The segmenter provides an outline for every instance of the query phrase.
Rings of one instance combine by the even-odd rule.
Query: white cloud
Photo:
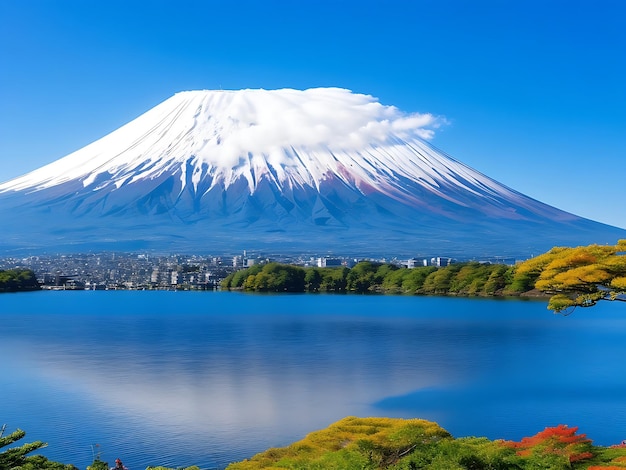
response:
[[[312,150],[329,148],[334,151],[357,149],[370,145],[384,145],[394,138],[406,140],[421,139],[431,139],[434,135],[434,130],[446,121],[431,114],[406,113],[393,106],[386,106],[370,95],[357,94],[345,89],[335,88],[318,88],[301,91],[291,89],[271,90],[254,90],[193,92],[202,100],[202,112],[197,117],[200,125],[212,122],[214,127],[219,130],[219,137],[208,141],[199,154],[206,159],[232,162],[248,152],[268,154],[279,148],[295,147]]]

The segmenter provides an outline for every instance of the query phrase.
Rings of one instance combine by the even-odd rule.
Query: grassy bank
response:
[[[226,470],[281,469],[300,469],[373,470],[377,469],[400,470],[426,469],[435,470],[446,470],[561,469],[626,469],[626,447],[596,447],[584,434],[577,434],[577,428],[561,426],[546,429],[533,436],[516,442],[473,437],[454,438],[444,429],[435,423],[419,419],[363,418],[347,417],[322,430],[311,433],[302,440],[282,448],[272,448],[244,461],[231,464]]]

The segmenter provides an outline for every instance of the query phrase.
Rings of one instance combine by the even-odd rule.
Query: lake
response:
[[[348,415],[363,416],[418,417],[436,421],[455,436],[482,436],[517,440],[560,423],[576,426],[598,445],[611,445],[626,437],[626,305],[606,301],[591,309],[579,309],[568,317],[551,314],[544,301],[498,300],[397,296],[321,295],[268,295],[222,292],[115,291],[60,292],[0,294],[0,424],[7,423],[6,434],[20,427],[28,433],[21,443],[42,440],[50,444],[40,454],[85,469],[97,451],[111,466],[117,456],[132,470],[144,470],[148,465],[185,466],[195,464],[205,469],[220,468],[272,446],[283,446]]]

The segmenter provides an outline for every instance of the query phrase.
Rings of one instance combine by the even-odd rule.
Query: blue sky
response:
[[[585,217],[626,228],[626,190],[624,165],[626,150],[626,4],[620,0],[489,1],[485,0],[344,0],[294,1],[130,0],[9,0],[0,2],[0,181],[6,181],[64,156],[109,133],[179,91],[195,89],[283,88],[340,87],[372,95],[407,112],[427,112],[444,117],[449,124],[438,130],[432,143],[453,157],[511,187],[544,202]]]

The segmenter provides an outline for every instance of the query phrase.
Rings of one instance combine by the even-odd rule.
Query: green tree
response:
[[[347,276],[347,290],[362,293],[368,291],[375,286],[377,269],[380,267],[380,263],[374,263],[370,261],[363,261],[358,263],[351,269]]]
[[[482,293],[483,287],[486,282],[491,270],[491,265],[483,264],[476,262],[472,262],[459,265],[457,265],[457,272],[450,278],[449,292],[454,294],[475,295]],[[443,269],[451,269],[447,267]]]
[[[31,291],[41,289],[37,281],[35,273],[31,270],[25,269],[12,269],[8,270],[0,270],[0,292]]]
[[[396,269],[391,271],[386,274],[382,282],[382,287],[383,291],[391,293],[398,293],[403,292],[403,284],[404,280],[409,274],[411,270],[403,268],[401,269]]]
[[[444,268],[437,269],[429,274],[425,280],[421,290],[421,292],[426,294],[445,295],[449,293],[451,286],[453,286],[453,280],[462,267],[461,265],[451,265]]]
[[[94,459],[91,465],[87,467],[87,470],[109,470],[109,468],[108,463],[102,460],[101,459],[99,454],[97,454],[94,458]]]
[[[51,461],[40,455],[30,456],[26,455],[48,445],[41,441],[35,441],[35,442],[23,444],[24,445],[9,448],[0,452],[0,469],[7,470],[15,469],[24,470],[78,470],[74,466]],[[13,444],[24,437],[26,433],[19,429],[4,437],[5,425],[0,429],[0,449]]]
[[[243,287],[246,280],[248,276],[257,275],[261,270],[263,268],[259,265],[254,265],[249,268],[241,270],[236,271],[230,274],[223,280],[221,284],[223,288],[228,289],[239,289]]]
[[[387,277],[391,277],[394,273],[401,270],[398,266],[391,264],[382,264],[377,268],[375,275],[375,282],[377,286],[382,286],[382,285]]]
[[[320,289],[322,281],[322,275],[319,269],[313,267],[306,270],[305,276],[305,280],[306,290],[309,292],[318,292]]]
[[[514,268],[501,264],[493,266],[488,278],[483,288],[484,295],[493,295],[504,290],[511,281],[511,274]]]
[[[347,287],[347,277],[350,270],[346,267],[342,267],[340,268],[324,268],[321,271],[322,277],[322,281],[320,286],[320,290],[328,292],[345,292]]]
[[[430,267],[421,267],[412,269],[408,269],[408,274],[404,278],[402,284],[402,288],[405,293],[414,294],[418,293],[423,286],[426,279],[433,273],[438,269],[432,266]]]
[[[241,287],[247,290],[251,290],[263,292],[304,292],[305,288],[305,272],[303,268],[275,263],[268,263],[261,268],[253,269],[254,267],[242,272],[240,279],[243,279]],[[236,282],[241,282],[235,276],[230,282],[231,289]]]

